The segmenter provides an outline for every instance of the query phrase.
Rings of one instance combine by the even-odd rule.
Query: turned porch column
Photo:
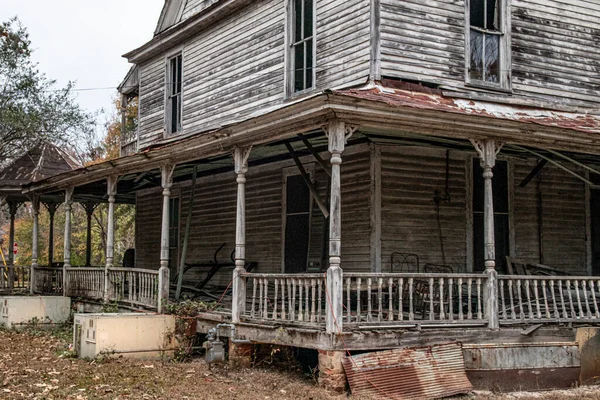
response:
[[[48,266],[51,267],[53,263],[54,255],[54,228],[55,214],[57,209],[59,205],[55,203],[44,203],[45,206],[48,212],[49,216],[49,222],[48,245]]]
[[[104,301],[109,302],[109,271],[114,265],[114,212],[117,188],[118,176],[109,176],[107,180],[108,209],[107,222],[106,256],[105,265],[104,278],[105,282],[104,287]]]
[[[161,172],[163,193],[163,206],[162,219],[160,263],[159,276],[158,313],[162,312],[163,307],[168,303],[169,297],[170,282],[169,265],[169,233],[170,211],[170,201],[171,189],[173,182],[173,174],[175,166],[168,164],[160,167]]]
[[[64,254],[63,277],[63,295],[66,295],[67,291],[67,269],[71,267],[71,220],[74,188],[73,187],[65,190],[65,199],[64,203],[65,207],[65,219],[64,242]]]
[[[485,313],[488,320],[488,324],[491,329],[499,329],[499,315],[498,292],[495,250],[495,236],[493,194],[493,187],[492,183],[493,171],[496,161],[496,157],[502,146],[502,145],[490,139],[482,141],[472,141],[472,142],[480,157],[483,170],[484,186],[484,255],[485,273],[487,277],[485,295]]]
[[[29,284],[29,290],[30,294],[34,295],[35,279],[35,270],[38,266],[38,258],[39,236],[39,215],[40,201],[39,196],[33,194],[32,199],[33,225],[32,232],[32,254]]]
[[[85,267],[91,267],[92,245],[92,222],[93,214],[98,204],[90,202],[87,202],[82,204],[86,213],[86,260]]]
[[[337,120],[332,120],[325,129],[328,139],[328,148],[331,154],[330,162],[332,167],[331,172],[331,180],[329,242],[329,267],[327,271],[327,296],[326,331],[329,333],[336,333],[341,332],[342,328],[343,302],[343,272],[341,266],[341,166],[342,160],[341,156],[345,148],[346,140],[354,133],[354,128],[347,126],[344,122]]]
[[[11,201],[8,203],[9,207],[9,213],[10,219],[9,232],[8,255],[8,285],[9,289],[13,289],[14,285],[14,276],[15,269],[14,265],[15,259],[13,249],[14,251],[15,235],[15,222],[16,214],[20,205],[21,204],[15,201]]]
[[[239,323],[241,318],[245,311],[246,297],[246,281],[239,276],[246,272],[245,267],[245,245],[246,241],[245,236],[245,192],[246,174],[248,170],[248,159],[251,151],[251,147],[238,147],[234,149],[234,160],[237,185],[237,201],[236,224],[235,255],[235,267],[233,275],[232,298],[232,323]]]

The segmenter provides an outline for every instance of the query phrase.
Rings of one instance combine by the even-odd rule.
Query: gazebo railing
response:
[[[34,277],[33,282],[33,293],[44,295],[63,295],[63,267],[35,267],[33,270]]]

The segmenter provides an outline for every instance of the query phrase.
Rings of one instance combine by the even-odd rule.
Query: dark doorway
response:
[[[506,256],[509,255],[509,217],[508,182],[508,167],[506,161],[497,161],[493,171],[494,176],[492,180],[493,190],[496,266],[496,270],[500,273],[506,273]],[[473,254],[473,270],[481,272],[485,270],[484,259],[484,180],[482,176],[483,170],[478,159],[473,159]]]
[[[592,275],[596,276],[600,276],[600,190],[591,189],[590,194],[590,206],[591,228],[592,265]],[[600,175],[590,174],[590,180],[595,184],[600,186]]]
[[[307,271],[310,234],[310,201],[311,199],[309,190],[303,179],[300,175],[287,176],[286,183],[285,232],[285,258],[284,256],[285,273],[301,273]]]

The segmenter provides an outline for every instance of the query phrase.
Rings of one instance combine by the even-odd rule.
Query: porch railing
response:
[[[65,296],[79,297],[98,300],[103,299],[104,293],[105,273],[103,268],[66,268],[66,285]]]
[[[114,301],[128,303],[135,306],[141,306],[153,308],[158,308],[158,292],[159,270],[120,268],[112,268],[108,270],[108,284],[107,295],[109,301]]]
[[[67,268],[66,287],[64,294],[68,296],[97,300],[105,300],[111,302],[125,303],[134,306],[153,308],[158,308],[158,281],[159,271],[155,270],[122,268],[111,268],[107,270],[103,268]]]
[[[500,324],[518,323],[567,322],[600,322],[600,281],[597,277],[565,276],[499,276],[498,280],[500,303],[499,316]]]
[[[62,267],[35,267],[33,270],[34,278],[33,291],[35,294],[48,295],[63,295],[63,271]]]
[[[248,273],[240,276],[241,280],[245,278],[248,292],[246,309],[241,319],[250,322],[271,322],[284,323],[289,325],[298,324],[305,326],[324,326],[326,301],[325,290],[325,280],[324,275],[318,274],[258,274]]]
[[[16,265],[9,265],[4,267],[0,268],[0,289],[25,289],[29,287],[29,267]]]
[[[432,325],[485,324],[486,320],[484,312],[483,290],[486,279],[482,274],[428,274],[406,273],[343,273],[344,287],[343,295],[344,315],[344,326],[349,328],[398,326]]]

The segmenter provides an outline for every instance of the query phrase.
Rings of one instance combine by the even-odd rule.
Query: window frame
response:
[[[168,138],[172,136],[182,134],[183,132],[183,99],[184,87],[183,83],[185,78],[185,73],[184,68],[185,60],[182,48],[179,48],[165,55],[165,113],[164,126],[165,138]],[[181,57],[181,87],[179,93],[175,94],[179,97],[179,111],[178,115],[179,121],[179,130],[175,131],[172,130],[172,107],[171,100],[173,96],[171,92],[172,88],[171,82],[173,82],[172,78],[171,61],[177,57]]]
[[[499,33],[494,32],[476,27],[473,29],[480,32],[490,34],[495,34],[500,37],[499,44],[499,66],[500,70],[499,74],[500,80],[496,83],[470,78],[470,72],[471,50],[471,34],[470,13],[472,0],[465,0],[465,85],[469,86],[511,93],[512,73],[511,40],[511,15],[512,0],[499,0],[500,16],[499,14],[500,22]]]
[[[285,88],[286,93],[286,97],[293,97],[305,94],[310,92],[316,88],[317,42],[317,0],[311,0],[313,8],[312,35],[310,40],[312,40],[312,58],[313,62],[312,69],[312,86],[299,91],[295,91],[295,63],[294,50],[298,42],[295,41],[296,26],[295,9],[295,0],[286,0],[286,36],[285,50],[286,82]],[[301,42],[304,43],[308,38],[303,38]],[[303,71],[307,70],[304,67]]]

